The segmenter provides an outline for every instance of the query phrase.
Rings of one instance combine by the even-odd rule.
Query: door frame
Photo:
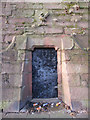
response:
[[[57,52],[57,77],[58,91],[58,99],[61,99],[62,97],[61,93],[62,95],[62,81],[61,83],[62,79],[62,74],[61,70],[62,72],[61,58],[61,50],[60,49],[55,47],[56,46],[33,46],[31,51],[29,51],[30,59],[31,62],[27,63],[30,64],[27,66],[31,67],[28,69],[32,70],[32,51],[34,51],[35,48],[54,48]],[[29,95],[32,100],[32,71],[28,74],[29,91],[30,94]]]

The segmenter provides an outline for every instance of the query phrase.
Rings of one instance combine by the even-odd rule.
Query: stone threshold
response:
[[[34,98],[30,101],[33,102],[48,102],[49,103],[53,102],[57,102],[61,101],[57,98]]]

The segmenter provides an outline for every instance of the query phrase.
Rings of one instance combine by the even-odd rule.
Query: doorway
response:
[[[53,48],[35,48],[33,52],[32,53],[32,98],[56,98],[58,97],[57,80],[57,51]]]

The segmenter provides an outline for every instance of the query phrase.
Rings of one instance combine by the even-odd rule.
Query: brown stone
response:
[[[25,9],[27,10],[21,9],[18,10],[13,12],[13,16],[17,17],[18,18],[22,18],[23,17],[27,18],[31,17],[34,13],[34,10],[30,9]]]
[[[61,3],[60,4],[56,3],[53,4],[49,3],[44,3],[43,7],[44,5],[44,8],[49,9],[63,9],[67,8],[67,6]]]
[[[4,90],[2,92],[2,100],[5,101],[19,101],[20,99],[20,89],[22,88],[4,88]]]
[[[68,74],[69,80],[69,86],[72,87],[80,86],[80,78],[79,74],[74,73],[72,74]]]
[[[87,65],[81,64],[76,64],[78,63],[74,64],[69,63],[71,64],[67,63],[67,64],[64,62],[63,61],[62,68],[63,68],[62,71],[63,73],[88,73],[88,63]],[[65,71],[66,68],[66,72]],[[65,69],[64,70],[64,68],[65,68]]]
[[[84,22],[80,22],[76,24],[80,27],[84,26],[82,27],[84,28],[88,28],[88,22],[86,21]]]
[[[3,89],[6,88],[18,88],[22,86],[22,77],[20,73],[20,75],[18,74],[7,74],[9,75],[7,81],[5,82],[2,78],[2,85]]]
[[[83,88],[79,87],[70,87],[71,98],[73,99],[80,100],[84,99],[88,99],[88,88],[86,87],[81,87]]]
[[[17,50],[12,49],[14,50],[9,50],[3,53],[2,56],[2,63],[6,63],[7,62],[11,63],[15,63],[15,62],[17,59]]]
[[[48,34],[56,34],[63,33],[63,29],[61,28],[54,28],[44,27],[45,33]]]
[[[89,6],[88,2],[79,2],[80,9],[81,8],[88,8]]]
[[[3,63],[2,66],[2,73],[15,73],[13,74],[17,73],[21,73],[22,71],[22,64],[17,63],[19,64],[16,63],[16,64]]]
[[[81,32],[82,31],[78,28],[67,28],[67,27],[63,30],[65,30],[65,34],[71,34],[76,33],[77,34]]]
[[[81,86],[87,87],[88,85],[88,78],[89,78],[88,74],[81,74],[80,76],[81,82]]]

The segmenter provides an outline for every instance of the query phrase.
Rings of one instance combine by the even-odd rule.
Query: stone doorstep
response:
[[[3,109],[3,112],[6,113],[11,112],[9,113],[14,112],[19,112],[19,101],[15,101],[11,103],[7,108]]]
[[[5,115],[4,113],[2,116],[4,118],[72,118],[72,116],[71,116],[66,113],[63,112],[65,111],[58,111],[56,112],[43,113],[37,114],[38,113],[34,114],[20,113],[9,113]],[[81,113],[83,114],[79,114],[75,117],[78,118],[88,118],[88,114],[86,113]]]
[[[40,99],[41,98],[37,99],[35,99],[35,98],[30,101],[32,102],[59,102],[59,99],[57,98],[52,98],[44,99],[46,98]]]

